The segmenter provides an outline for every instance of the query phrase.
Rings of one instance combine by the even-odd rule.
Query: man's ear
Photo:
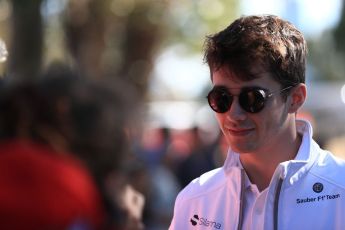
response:
[[[307,93],[307,89],[305,84],[301,83],[293,87],[288,98],[288,103],[290,103],[289,112],[291,113],[295,113],[297,112],[299,108],[301,108],[304,103],[306,99]]]

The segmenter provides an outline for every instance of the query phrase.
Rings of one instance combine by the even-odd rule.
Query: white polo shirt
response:
[[[244,208],[243,212],[244,216],[243,217],[243,229],[245,230],[256,229],[263,229],[265,208],[267,194],[268,190],[267,188],[265,189],[261,192],[259,191],[256,185],[251,183],[247,175],[245,177],[245,185]]]

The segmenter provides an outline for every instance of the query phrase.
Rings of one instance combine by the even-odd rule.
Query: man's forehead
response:
[[[217,69],[212,72],[212,81],[214,75],[217,75],[218,77],[231,79],[232,81],[239,82],[245,82],[261,78],[269,78],[274,79],[271,72],[268,71],[262,67],[247,67],[249,68],[242,71],[239,71],[237,68],[236,70],[232,68],[227,66],[224,66]]]

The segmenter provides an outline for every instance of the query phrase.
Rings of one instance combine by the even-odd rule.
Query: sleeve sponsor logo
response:
[[[313,191],[317,193],[319,193],[323,191],[323,184],[318,182],[314,184],[313,187]]]
[[[222,224],[215,221],[208,220],[207,218],[199,217],[198,215],[194,215],[190,220],[190,221],[193,226],[200,225],[211,228],[217,229],[221,229]]]

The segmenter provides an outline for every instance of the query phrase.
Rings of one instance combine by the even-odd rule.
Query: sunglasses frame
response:
[[[241,108],[245,111],[249,113],[258,113],[262,110],[264,109],[266,101],[271,97],[276,94],[279,93],[279,94],[295,86],[296,85],[291,85],[279,90],[275,90],[277,91],[270,92],[266,89],[259,87],[248,87],[242,88],[240,94],[236,95],[231,94],[227,88],[223,86],[217,86],[212,89],[208,94],[207,97],[209,105],[214,112],[218,113],[226,113],[230,109],[233,102],[233,98],[236,96],[239,97],[239,104]],[[224,93],[227,99],[227,103],[224,103],[225,108],[224,109],[220,109],[213,106],[211,106],[215,103],[211,101],[211,94],[217,90],[222,92],[220,93]],[[255,92],[254,95],[260,95],[262,96],[261,100],[256,98],[256,104],[259,103],[263,104],[261,105],[256,105],[253,102],[250,106],[247,99],[247,102],[243,102],[243,97],[240,95],[247,93],[247,95],[244,95],[244,99],[246,96],[248,99],[248,93],[250,92]],[[217,107],[221,107],[220,106],[216,104]]]

